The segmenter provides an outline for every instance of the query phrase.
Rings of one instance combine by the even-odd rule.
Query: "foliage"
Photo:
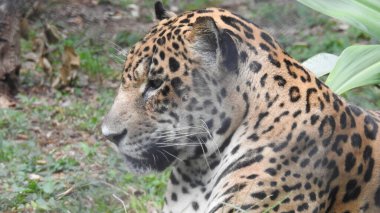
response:
[[[362,86],[374,84],[380,84],[380,64],[379,60],[380,50],[380,45],[362,46],[352,46],[344,50],[340,56],[335,66],[332,70],[326,81],[326,84],[331,87],[334,92],[341,94],[351,89]],[[375,37],[380,38],[380,2],[368,0],[354,0],[350,1],[336,0],[323,0],[319,1],[307,0],[300,0],[298,1],[314,9],[330,16],[338,18],[355,26],[362,30],[367,32]]]
[[[380,39],[380,1],[374,0],[349,0],[351,1],[343,0],[317,0],[319,1],[311,0],[297,0],[300,2],[316,10],[329,16],[337,18],[354,26]]]
[[[341,94],[351,89],[362,86],[380,83],[380,45],[359,45],[357,46],[352,46],[345,49],[342,53],[333,69],[330,73],[325,83],[334,91],[339,94]]]

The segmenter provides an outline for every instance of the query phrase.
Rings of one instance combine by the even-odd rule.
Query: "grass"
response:
[[[109,88],[109,83],[118,82],[120,71],[115,71],[111,66],[113,49],[110,50],[108,45],[87,40],[81,44],[82,35],[71,35],[56,45],[58,49],[48,57],[56,69],[53,75],[57,75],[57,69],[60,64],[60,53],[65,45],[75,46],[81,61],[80,74],[88,77],[87,84],[74,83],[73,87],[61,90],[49,90],[50,82],[40,67],[32,72],[23,72],[20,80],[25,90],[18,95],[19,103],[16,109],[0,110],[0,212],[5,211],[23,212],[30,211],[43,212],[47,211],[60,212],[125,212],[124,205],[128,212],[146,212],[150,209],[159,209],[163,204],[163,197],[169,172],[141,177],[137,177],[126,172],[122,160],[104,141],[99,132],[99,125],[103,116],[111,105],[117,88]],[[258,2],[251,18],[259,20],[261,26],[281,27],[286,17],[297,15],[287,25],[294,27],[298,33],[279,36],[279,40],[289,53],[298,59],[302,60],[322,51],[338,53],[350,43],[368,41],[368,36],[352,28],[344,32],[337,30],[339,23],[296,4],[281,5]],[[347,99],[366,107],[379,109],[379,89],[371,87],[358,89],[346,94]],[[115,43],[128,46],[137,40],[141,35],[126,31],[116,35]],[[39,29],[35,29],[30,40],[23,40],[21,44],[23,54],[32,51],[32,41],[36,36]],[[191,9],[213,5],[216,1],[196,1],[192,4],[179,6],[185,9]],[[130,0],[120,1],[121,7],[127,7]]]
[[[5,192],[0,194],[0,211],[10,210],[15,211],[27,211],[31,210],[52,211],[67,210],[73,212],[123,212],[124,210],[121,204],[115,197],[128,201],[127,208],[136,212],[146,212],[147,202],[154,208],[161,206],[163,202],[162,195],[164,191],[167,174],[146,176],[142,178],[137,178],[126,172],[122,162],[109,146],[100,140],[98,128],[100,119],[113,99],[113,91],[105,90],[89,98],[95,100],[93,102],[76,94],[63,94],[57,95],[55,103],[47,103],[44,97],[19,95],[21,109],[0,110],[0,169],[0,191]],[[73,103],[68,106],[62,106],[58,104],[73,98]],[[62,135],[56,135],[63,131],[67,133]],[[44,134],[50,134],[50,138]]]

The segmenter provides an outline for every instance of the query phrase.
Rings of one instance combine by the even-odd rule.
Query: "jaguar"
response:
[[[155,14],[158,22],[149,33],[132,47],[126,57],[118,93],[110,110],[104,118],[101,129],[104,136],[116,145],[119,153],[124,158],[129,171],[138,174],[161,172],[169,168],[171,172],[164,200],[163,212],[314,212],[380,212],[380,112],[363,109],[347,102],[330,89],[312,73],[285,52],[273,37],[250,21],[225,9],[209,8],[185,12],[179,15],[165,9],[160,1],[155,3]]]

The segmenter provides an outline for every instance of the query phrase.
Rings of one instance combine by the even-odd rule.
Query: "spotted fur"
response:
[[[298,62],[289,56],[271,36],[251,22],[224,9],[212,8],[187,12],[177,16],[168,12],[157,2],[156,15],[160,21],[147,35],[130,50],[125,63],[120,89],[111,110],[105,118],[102,127],[103,134],[117,145],[130,171],[140,173],[164,170],[170,166],[172,170],[166,193],[164,212],[232,212],[242,210],[252,212],[274,211],[279,212],[380,212],[380,113],[363,109],[345,102]]]

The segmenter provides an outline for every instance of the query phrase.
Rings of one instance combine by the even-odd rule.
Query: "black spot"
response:
[[[310,97],[312,93],[316,93],[318,91],[314,88],[309,88],[308,90],[307,88],[306,97],[306,113],[310,112]]]
[[[230,126],[231,122],[231,118],[228,117],[224,119],[222,123],[222,126],[218,129],[216,133],[219,134],[223,134],[227,131]]]
[[[292,86],[289,90],[290,101],[293,102],[297,102],[301,97],[299,88],[295,86]]]
[[[279,122],[282,117],[288,115],[289,113],[289,111],[286,111],[282,112],[279,116],[274,119],[274,122]]]
[[[248,179],[252,180],[256,178],[257,177],[259,176],[256,174],[252,174],[246,177],[246,179]]]
[[[261,32],[261,34],[260,34],[263,39],[270,45],[274,48],[276,49],[276,47],[272,38],[266,33],[265,32]]]
[[[231,151],[232,156],[234,154],[239,150],[240,146],[241,145],[239,145],[235,146]]]
[[[165,59],[165,53],[162,51],[161,50],[159,54],[162,61],[163,60]]]
[[[348,136],[346,135],[337,135],[335,139],[335,141],[332,147],[333,152],[334,151],[340,156],[343,152],[342,146],[341,145],[343,141],[344,143],[348,140]]]
[[[205,195],[205,199],[208,200],[209,199],[211,195],[211,191],[209,192]]]
[[[372,154],[372,147],[369,145],[368,144],[365,148],[364,152],[363,153],[363,159],[366,161],[371,158]]]
[[[284,59],[284,64],[285,62],[288,72],[288,74],[291,76],[295,79],[298,77],[296,73],[292,71],[292,69],[293,63],[286,59]]]
[[[237,184],[236,184],[227,189],[223,194],[224,195],[232,193],[235,193],[240,191],[246,187],[246,184],[244,183],[239,183]]]
[[[259,45],[262,50],[269,52],[270,50],[269,46],[263,43],[260,43]]]
[[[379,186],[376,191],[375,193],[374,202],[375,200],[375,205],[380,208],[380,186]]]
[[[257,73],[261,70],[262,66],[261,64],[256,61],[252,61],[249,66],[249,68],[252,72]]]
[[[304,203],[302,204],[297,207],[297,211],[301,212],[302,211],[307,210],[309,206],[308,203]]]
[[[258,118],[254,127],[254,129],[257,129],[259,127],[260,123],[262,120],[263,119],[270,114],[268,113],[270,112],[262,112],[261,114],[260,112]]]
[[[183,83],[180,77],[176,77],[171,80],[171,86],[172,86],[175,93],[180,97],[182,96],[185,90],[183,87]]]
[[[353,147],[360,148],[362,143],[362,140],[360,135],[356,133],[354,133],[351,137],[351,143]]]
[[[174,201],[177,201],[177,194],[173,192],[171,195],[171,199]]]
[[[336,196],[339,190],[339,186],[337,186],[333,188],[330,192],[328,198],[330,201],[330,203],[328,207],[327,208],[326,212],[330,212],[331,209],[336,201]]]
[[[378,130],[378,126],[377,124],[371,116],[367,115],[366,115],[364,120],[365,124],[364,129],[365,129],[365,133],[366,137],[372,140],[375,140]]]
[[[261,200],[265,199],[267,196],[265,192],[263,191],[259,191],[261,192],[256,192],[251,194],[251,195],[253,198],[257,198]]]
[[[253,34],[246,31],[244,31],[244,33],[247,39],[255,39]]]
[[[196,211],[199,209],[199,204],[197,202],[193,201],[192,204],[193,209]]]
[[[184,194],[188,194],[189,192],[187,188],[186,187],[182,187],[182,191]]]
[[[361,191],[361,187],[357,185],[357,181],[353,179],[354,180],[349,180],[347,184],[346,185],[346,192],[343,198],[343,202],[346,203],[350,201],[350,200],[354,200],[357,199]]]
[[[278,81],[278,85],[281,87],[284,87],[285,86],[287,82],[286,81],[283,77],[279,75],[275,75],[274,78],[275,81]]]
[[[293,115],[294,118],[298,117],[302,112],[301,110],[298,110],[294,112]]]
[[[248,56],[246,52],[245,51],[241,51],[243,52],[240,52],[240,60],[242,63],[246,63],[247,61]]]
[[[170,178],[172,184],[174,185],[178,185],[179,183],[177,179],[174,174],[175,173],[171,173]]]
[[[374,166],[375,163],[373,158],[371,158],[368,163],[367,166],[367,168],[364,176],[364,180],[365,182],[369,182],[372,176],[372,174]]]
[[[302,184],[301,183],[297,183],[293,185],[288,186],[290,185],[285,185],[281,188],[283,188],[285,192],[289,192],[291,191],[300,189],[302,186]]]
[[[355,119],[352,114],[350,108],[347,106],[345,109],[345,110],[349,117],[350,118],[351,128],[355,128],[356,127],[356,123]]]
[[[272,54],[269,54],[268,56],[268,60],[271,61],[269,62],[278,68],[282,67],[281,66],[281,63],[277,60],[274,58]]]
[[[178,43],[174,42],[173,41],[172,46],[176,51],[177,49],[178,51],[179,47]]]
[[[170,91],[170,88],[167,84],[166,86],[164,86],[162,90],[162,94],[163,96],[167,96],[168,95]]]
[[[186,19],[182,19],[179,23],[189,23],[189,19],[185,18]]]
[[[360,116],[362,114],[362,110],[358,107],[353,105],[351,105],[349,106],[351,110],[356,116]]]
[[[277,173],[275,169],[273,168],[269,168],[265,170],[265,172],[272,176],[275,176]]]
[[[164,37],[160,38],[157,39],[157,44],[161,46],[162,45],[166,43],[166,38]]]
[[[196,12],[201,14],[204,13],[211,13],[214,11],[205,9],[199,9],[201,10],[197,10]]]
[[[258,141],[259,138],[257,134],[255,133],[254,133],[247,138],[248,139],[249,139],[255,142]]]
[[[340,124],[342,129],[345,129],[347,124],[347,116],[345,112],[342,112],[340,116]]]
[[[251,28],[246,24],[240,20],[235,18],[231,16],[226,16],[222,15],[221,18],[224,23],[231,26],[232,27],[239,31],[240,31],[240,27],[238,25],[242,26],[246,31],[251,33],[253,32],[252,28]]]
[[[315,115],[315,114],[311,116],[311,124],[314,125],[317,121],[319,119],[319,115]]]
[[[175,58],[171,57],[169,59],[169,67],[171,72],[175,72],[178,71],[178,70],[180,66],[179,62],[175,59]]]
[[[303,159],[305,160],[301,161],[300,166],[303,168],[307,166],[309,164],[310,160],[307,158],[308,159]]]
[[[318,148],[319,147],[315,146],[309,151],[308,156],[311,157],[317,153],[318,149]]]
[[[268,76],[268,74],[266,73],[261,77],[260,82],[261,87],[264,87],[265,85],[266,80]]]
[[[311,192],[310,194],[309,192],[309,197],[311,201],[315,201],[316,200],[316,196],[315,192]]]
[[[207,121],[206,124],[207,128],[211,130],[213,127],[213,119],[211,119]]]
[[[353,153],[352,154],[351,152],[347,154],[345,160],[345,170],[346,172],[350,172],[353,167],[354,167],[356,160],[356,159]]]
[[[325,116],[323,120],[322,120],[320,125],[318,129],[319,130],[319,134],[321,137],[325,133],[325,127],[325,126],[329,127],[328,131],[326,131],[326,132],[330,132],[328,136],[324,138],[322,142],[325,147],[327,147],[330,143],[334,134],[335,130],[335,120],[333,116]]]

